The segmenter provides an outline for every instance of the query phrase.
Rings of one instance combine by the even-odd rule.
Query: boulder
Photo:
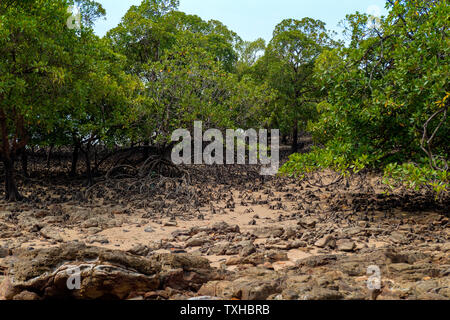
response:
[[[220,279],[219,275],[211,268],[209,263],[206,259],[185,255],[158,254],[148,258],[139,257],[125,252],[86,246],[78,243],[69,243],[54,248],[22,252],[8,273],[0,288],[0,296],[7,300],[18,299],[70,298],[81,299],[125,299],[132,293],[146,293],[169,287],[178,290],[197,290],[207,281]]]

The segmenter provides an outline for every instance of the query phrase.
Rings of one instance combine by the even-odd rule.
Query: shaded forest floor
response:
[[[303,181],[282,177],[260,178],[257,166],[186,167],[189,176],[173,178],[150,175],[139,179],[131,164],[108,173],[107,178],[97,177],[95,186],[85,187],[83,178],[67,179],[67,162],[53,163],[48,172],[43,161],[31,164],[31,178],[19,177],[19,184],[27,201],[15,204],[0,202],[0,299],[36,299],[58,297],[125,299],[184,299],[202,296],[220,299],[450,299],[450,256],[449,197],[436,202],[432,195],[399,189],[387,194],[379,174],[365,173],[328,185],[338,177],[329,171],[314,175]],[[65,285],[68,265],[81,267],[81,290],[69,291]],[[368,290],[368,266],[377,266],[381,274],[382,290]]]

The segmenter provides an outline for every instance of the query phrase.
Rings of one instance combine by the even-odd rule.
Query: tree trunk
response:
[[[5,188],[6,200],[10,202],[14,202],[23,200],[23,198],[19,192],[16,185],[14,177],[14,164],[13,160],[4,157],[3,161],[5,169]]]
[[[19,150],[24,150],[28,142],[28,138],[24,129],[24,120],[22,116],[16,114],[14,107],[14,118],[16,121],[16,132],[11,149],[11,144],[9,138],[9,134],[6,114],[2,107],[0,109],[0,130],[1,144],[0,151],[2,160],[4,164],[5,178],[5,190],[6,200],[12,202],[24,200],[17,188],[14,177],[14,161]]]
[[[85,156],[86,168],[87,183],[88,187],[93,186],[94,183],[92,174],[91,165],[90,150],[90,146],[87,146],[86,149],[85,153],[84,151]]]
[[[294,153],[298,152],[299,147],[298,144],[299,132],[298,121],[299,120],[295,119],[293,127],[292,148],[292,152]]]
[[[71,177],[75,177],[77,173],[77,167],[79,155],[79,147],[77,144],[74,148],[72,156],[72,160],[71,167],[70,175]]]
[[[47,170],[49,171],[50,169],[51,159],[54,146],[55,145],[51,145],[48,153],[47,160]]]

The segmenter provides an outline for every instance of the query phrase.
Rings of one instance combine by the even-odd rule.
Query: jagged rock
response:
[[[344,295],[338,291],[322,288],[314,288],[313,290],[302,297],[300,298],[303,300],[340,300],[344,298]]]
[[[318,219],[309,217],[305,218],[303,218],[298,221],[298,225],[306,229],[314,229],[319,222]]]
[[[263,238],[261,239],[268,238],[278,238],[282,236],[285,231],[283,228],[279,227],[259,227],[252,231],[251,233],[258,238]]]
[[[91,218],[81,224],[82,228],[90,228],[97,227],[99,226],[99,222],[97,218]]]
[[[361,234],[363,231],[363,229],[359,227],[352,227],[350,228],[344,229],[343,232],[344,235],[351,237]]]
[[[100,244],[108,244],[109,242],[109,241],[106,237],[99,235],[95,235],[90,237],[85,241],[89,244],[99,243]]]
[[[175,221],[169,221],[163,224],[165,225],[163,226],[168,227],[175,227],[179,224]]]
[[[315,244],[316,247],[323,248],[327,247],[334,248],[336,245],[336,241],[333,235],[328,235],[318,240]]]
[[[267,262],[272,263],[282,261],[288,261],[288,257],[286,253],[273,250],[265,252],[258,252],[246,257],[232,257],[227,261],[226,265],[230,266],[235,265],[255,265],[253,266],[261,265]]]
[[[243,257],[247,257],[256,252],[256,249],[254,245],[251,244],[244,247],[243,248],[240,253],[240,256]]]
[[[226,235],[234,233],[240,233],[240,229],[238,225],[230,225],[225,222],[220,222],[215,224],[211,227],[194,227],[189,230],[177,230],[171,233],[174,238],[182,236],[188,236],[192,237],[201,233],[205,233],[205,235],[213,234],[219,234]]]
[[[134,255],[141,256],[146,256],[149,254],[150,250],[150,248],[141,244],[136,244],[138,245],[133,246],[133,248],[128,251],[130,253]]]
[[[227,250],[229,249],[231,244],[228,242],[221,242],[214,244],[208,251],[208,255],[225,255],[227,254]]]
[[[134,292],[140,292],[145,293],[168,287],[176,289],[197,290],[206,282],[219,279],[217,272],[210,268],[209,262],[203,258],[184,255],[159,254],[147,259],[122,252],[91,247],[76,243],[71,243],[54,248],[24,252],[18,256],[17,261],[9,271],[6,278],[1,285],[0,294],[6,300],[31,297],[22,293],[26,291],[35,293],[40,298],[70,297],[78,299],[89,299],[112,298],[124,299]],[[79,276],[80,282],[80,290],[70,290],[67,283],[75,280]]]
[[[200,247],[202,246],[208,242],[208,239],[202,238],[192,238],[186,242],[186,248],[196,247]]]
[[[293,240],[295,241],[291,241],[288,245],[288,250],[294,249],[303,248],[307,247],[307,243],[303,241],[299,240]]]
[[[205,284],[198,292],[199,295],[207,295],[219,297],[224,299],[255,300],[265,300],[272,295],[281,293],[282,289],[281,287],[282,281],[280,281],[282,277],[275,272],[258,268],[253,268],[248,270],[247,270],[233,281],[215,281]]]
[[[390,237],[393,242],[398,243],[403,243],[407,241],[407,237],[404,232],[396,231],[392,233],[391,233]]]
[[[52,228],[47,226],[47,227],[42,228],[40,231],[40,233],[44,238],[54,240],[58,242],[62,242],[63,240],[63,239],[59,233],[60,232],[58,232]]]
[[[230,225],[225,222],[219,222],[221,223],[217,223],[212,226],[212,232],[220,233],[221,234],[236,233],[240,233],[240,229],[238,225]]]
[[[4,258],[8,256],[9,254],[9,249],[0,247],[0,258]]]
[[[337,246],[337,250],[344,252],[352,252],[356,249],[356,245],[353,241],[345,240],[340,240],[336,242]]]
[[[285,228],[283,235],[283,239],[285,240],[289,240],[295,238],[299,235],[297,230],[291,227],[287,227],[289,228]],[[300,235],[301,237],[301,234]]]
[[[208,296],[212,296],[221,297],[225,299],[232,299],[234,294],[234,290],[232,286],[232,281],[225,280],[223,281],[211,281],[203,285],[198,292],[199,295]]]
[[[297,266],[302,267],[300,266],[305,266],[313,268],[329,264],[336,262],[338,257],[335,255],[324,255],[322,256],[315,256],[303,259],[297,261]]]
[[[26,301],[32,301],[41,300],[41,299],[36,293],[27,291],[24,291],[18,294],[13,297],[13,300]]]

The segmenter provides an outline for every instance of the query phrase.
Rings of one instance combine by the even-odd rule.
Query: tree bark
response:
[[[50,166],[51,162],[52,154],[54,146],[53,143],[50,147],[47,158],[47,168],[48,172],[50,170]]]
[[[90,150],[90,146],[88,144],[85,151],[83,151],[85,156],[86,170],[87,183],[88,187],[93,186],[94,184],[94,183],[91,166]]]
[[[17,120],[15,130],[16,135],[10,144],[8,127],[6,114],[4,109],[0,107],[0,123],[1,143],[0,152],[2,160],[4,164],[5,178],[5,189],[6,201],[13,202],[24,200],[21,194],[20,194],[16,185],[14,174],[14,162],[19,150],[25,149],[29,139],[24,128],[24,120],[22,116],[17,114],[15,108],[13,108],[13,118]]]
[[[77,145],[75,145],[74,148],[72,155],[72,159],[70,175],[71,177],[75,177],[77,173],[77,167],[79,155],[79,146]]]
[[[23,200],[22,196],[19,192],[16,185],[14,175],[14,161],[9,158],[4,157],[3,160],[4,165],[5,169],[5,188],[6,200],[9,202],[14,202]]]
[[[294,120],[293,129],[293,135],[292,140],[293,138],[292,145],[292,152],[294,153],[298,152],[299,147],[298,144],[299,133],[298,120],[296,119]]]

